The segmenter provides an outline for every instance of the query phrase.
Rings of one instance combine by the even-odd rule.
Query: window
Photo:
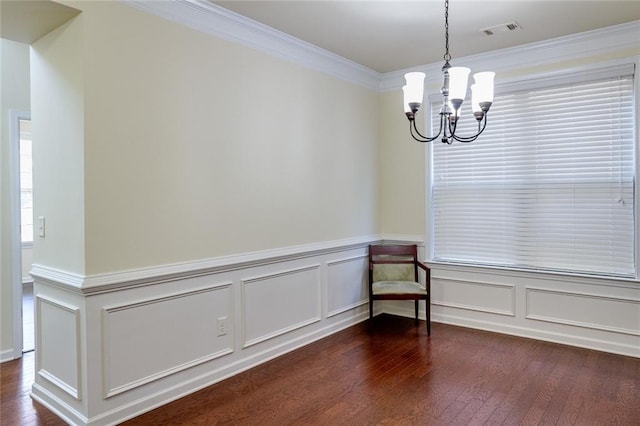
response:
[[[433,248],[434,260],[539,270],[627,277],[635,277],[635,227],[633,66],[530,82],[497,94],[489,115],[487,129],[473,144],[434,144],[432,154],[432,180]],[[464,111],[458,132],[462,135],[473,134],[477,126],[469,111]],[[431,112],[436,119],[440,105],[434,102]]]
[[[20,179],[21,227],[21,240],[23,244],[33,242],[33,191],[32,168],[32,150],[31,121],[26,119],[19,119],[20,144],[19,148],[20,156]]]

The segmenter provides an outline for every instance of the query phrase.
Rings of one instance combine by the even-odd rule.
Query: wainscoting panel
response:
[[[52,298],[36,295],[36,326],[39,331],[37,338],[36,366],[38,375],[77,400],[82,400],[81,388],[80,347],[80,308]]]
[[[32,389],[33,398],[56,412],[70,424],[98,425],[118,424],[137,415],[255,366],[367,319],[368,315],[361,305],[366,302],[366,247],[380,239],[372,236],[200,260],[186,264],[174,264],[82,278],[37,264],[32,270],[39,293],[49,299],[41,304],[39,339],[43,341],[43,369]]]
[[[242,290],[243,338],[245,348],[270,339],[321,320],[320,295],[320,263],[307,266],[266,274],[260,276],[242,279]]]
[[[232,301],[231,282],[191,291],[168,295],[121,305],[105,307],[102,314],[104,375],[104,397],[108,398],[161,378],[233,352],[232,311]],[[217,325],[219,320],[225,322],[225,334],[219,336]]]
[[[600,330],[640,336],[640,300],[627,299],[591,294],[580,293],[541,288],[527,287],[526,292],[526,318],[531,319]],[[630,328],[629,325],[636,325]]]
[[[432,304],[442,306],[509,316],[515,316],[515,286],[506,284],[500,284],[460,280],[437,278],[432,279]]]
[[[327,303],[327,317],[331,317],[367,303],[368,301],[368,288],[367,255],[353,257],[329,262],[327,262],[327,284],[328,288]]]

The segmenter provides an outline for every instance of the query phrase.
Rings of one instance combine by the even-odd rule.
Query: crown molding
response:
[[[371,90],[377,91],[380,77],[380,73],[321,48],[233,12],[205,0],[181,0],[165,1],[119,0],[125,4],[140,10],[189,27],[202,32],[242,45],[332,76],[347,82],[359,85]]]
[[[640,49],[638,38],[640,31],[640,20],[632,22],[575,34],[543,41],[507,48],[459,58],[453,58],[452,63],[457,66],[466,66],[478,71],[483,70],[491,70],[497,73],[495,84],[499,84],[499,74],[567,61],[572,61],[618,51],[619,52],[631,49]],[[403,77],[406,72],[421,71],[428,75],[424,85],[442,83],[441,68],[444,63],[440,62],[381,74],[380,78],[379,91],[384,92],[398,89],[404,85]]]
[[[321,48],[221,7],[206,0],[173,0],[169,1],[119,0],[123,3],[143,11],[206,33],[268,54],[378,92],[396,90],[404,84],[403,75],[411,71],[421,71],[427,74],[426,84],[435,84],[441,80],[441,62],[385,73],[380,73]],[[453,59],[456,65],[470,67],[477,70],[490,69],[499,74],[528,68],[584,58],[639,47],[640,20],[632,22],[538,42]]]

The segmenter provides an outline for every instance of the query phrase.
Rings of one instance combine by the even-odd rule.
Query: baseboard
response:
[[[51,411],[67,423],[71,425],[78,425],[87,424],[87,418],[75,410],[55,395],[36,383],[34,383],[32,387],[32,391],[30,395],[33,399],[41,404]]]
[[[590,338],[562,333],[523,327],[507,324],[489,321],[482,321],[474,319],[451,315],[435,313],[432,312],[431,319],[434,322],[470,328],[522,337],[594,350],[639,358],[640,358],[640,348],[615,342],[594,338]],[[414,318],[414,312],[412,308],[401,308],[394,306],[385,306],[384,313],[410,318]],[[419,311],[420,318],[424,318],[424,311]]]
[[[16,359],[14,355],[15,352],[13,348],[11,348],[0,352],[0,363],[2,363]]]

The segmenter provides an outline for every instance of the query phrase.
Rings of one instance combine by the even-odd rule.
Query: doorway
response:
[[[11,230],[13,266],[13,272],[12,276],[14,311],[13,319],[14,325],[14,358],[20,357],[25,352],[34,350],[34,320],[33,297],[33,284],[28,272],[31,265],[33,242],[33,198],[31,117],[29,112],[11,110],[11,146],[10,150],[11,176],[11,207],[12,211]]]
[[[31,117],[21,117],[19,121],[19,154],[20,160],[19,164],[20,214],[21,256],[22,313],[23,338],[22,353],[34,350],[34,332],[33,283],[29,274],[32,261],[33,239],[33,182]]]

